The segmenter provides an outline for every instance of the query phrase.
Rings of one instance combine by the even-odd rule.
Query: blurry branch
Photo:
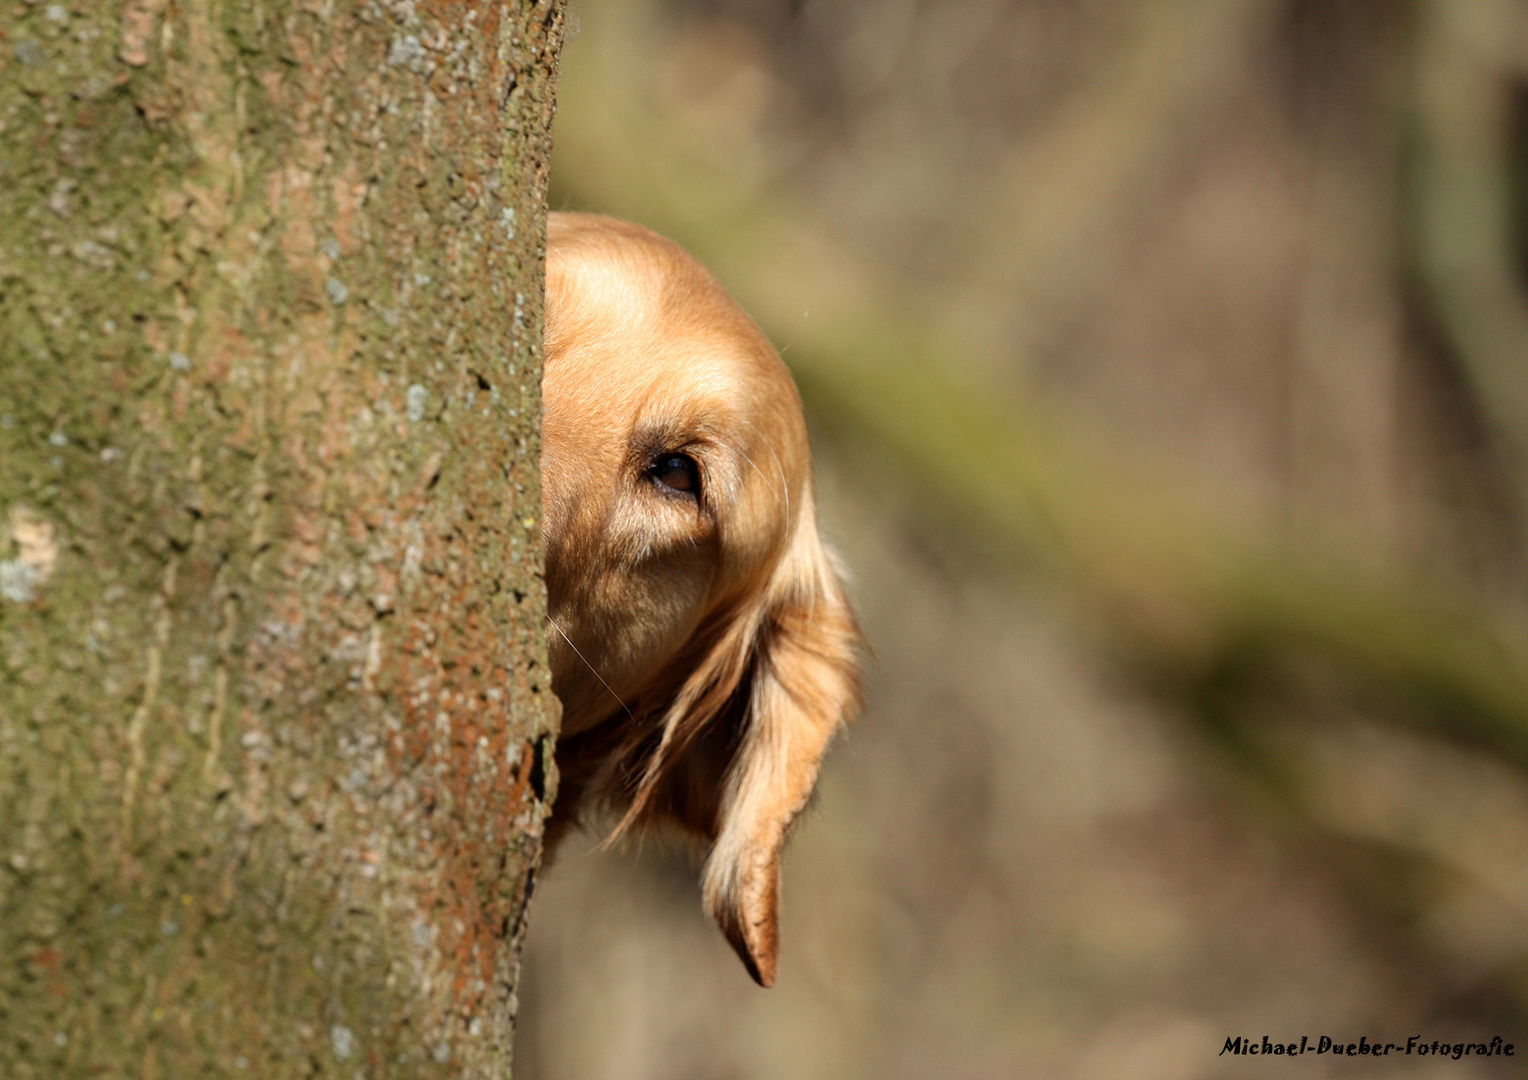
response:
[[[1140,673],[1219,728],[1233,729],[1248,699],[1301,691],[1314,673],[1324,689],[1335,675],[1340,691],[1383,704],[1402,706],[1407,720],[1432,733],[1487,747],[1528,768],[1528,654],[1484,608],[1424,598],[1412,584],[1361,572],[1340,556],[1279,552],[1194,509],[1165,483],[1130,482],[1022,408],[1007,407],[935,370],[930,353],[900,350],[872,326],[860,326],[838,343],[816,342],[793,362],[811,408],[830,423],[869,437],[892,454],[932,499],[952,505],[1018,558],[1041,560],[1102,611]]]
[[[1528,301],[1522,291],[1514,258],[1511,195],[1511,81],[1523,77],[1525,62],[1521,43],[1528,39],[1528,14],[1513,0],[1429,0],[1422,4],[1417,59],[1416,144],[1413,150],[1411,185],[1415,208],[1413,259],[1439,322],[1473,389],[1476,402],[1501,445],[1520,497],[1528,496]]]
[[[663,37],[621,5],[610,5],[565,55],[553,183],[582,207],[626,215],[672,235],[700,255],[784,348],[811,410],[826,423],[883,447],[933,501],[955,509],[1018,560],[1040,563],[1058,573],[1103,614],[1143,673],[1204,719],[1234,727],[1249,696],[1298,688],[1314,667],[1346,692],[1398,706],[1397,715],[1423,729],[1487,747],[1528,769],[1528,648],[1482,600],[1428,595],[1413,582],[1365,568],[1331,544],[1313,542],[1296,552],[1250,537],[1157,478],[1127,475],[1104,461],[1102,450],[1041,417],[1037,409],[963,383],[959,374],[979,367],[931,328],[928,312],[877,298],[873,272],[771,198],[761,181],[687,140],[681,125],[646,101],[642,66],[662,55]]]

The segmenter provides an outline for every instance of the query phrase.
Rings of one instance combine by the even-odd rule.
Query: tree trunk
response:
[[[508,1074],[520,940],[551,789],[556,716],[543,658],[537,433],[545,172],[561,5],[436,0],[137,0],[71,5],[25,2],[0,15],[0,736],[0,1076],[480,1076]]]

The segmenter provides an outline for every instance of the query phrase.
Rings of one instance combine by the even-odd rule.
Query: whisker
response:
[[[635,722],[635,716],[626,704],[597,670],[584,656],[564,630],[556,622],[548,613],[546,617],[548,623],[557,630],[579,658],[619,704],[631,719]]]

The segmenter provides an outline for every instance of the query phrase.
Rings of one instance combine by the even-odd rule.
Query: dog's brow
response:
[[[757,425],[741,415],[738,419],[753,429],[760,438],[760,442],[768,449],[775,462],[780,479],[782,497],[787,522],[791,520],[789,487],[783,464],[772,442],[763,436]],[[763,478],[763,473],[746,455],[743,455]]]

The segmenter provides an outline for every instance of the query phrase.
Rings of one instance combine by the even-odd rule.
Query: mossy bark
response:
[[[46,4],[9,2],[0,16],[0,706],[0,1076],[479,1076],[508,1074],[520,939],[551,788],[556,712],[543,659],[537,416],[546,155],[561,14],[557,1],[153,0]]]

